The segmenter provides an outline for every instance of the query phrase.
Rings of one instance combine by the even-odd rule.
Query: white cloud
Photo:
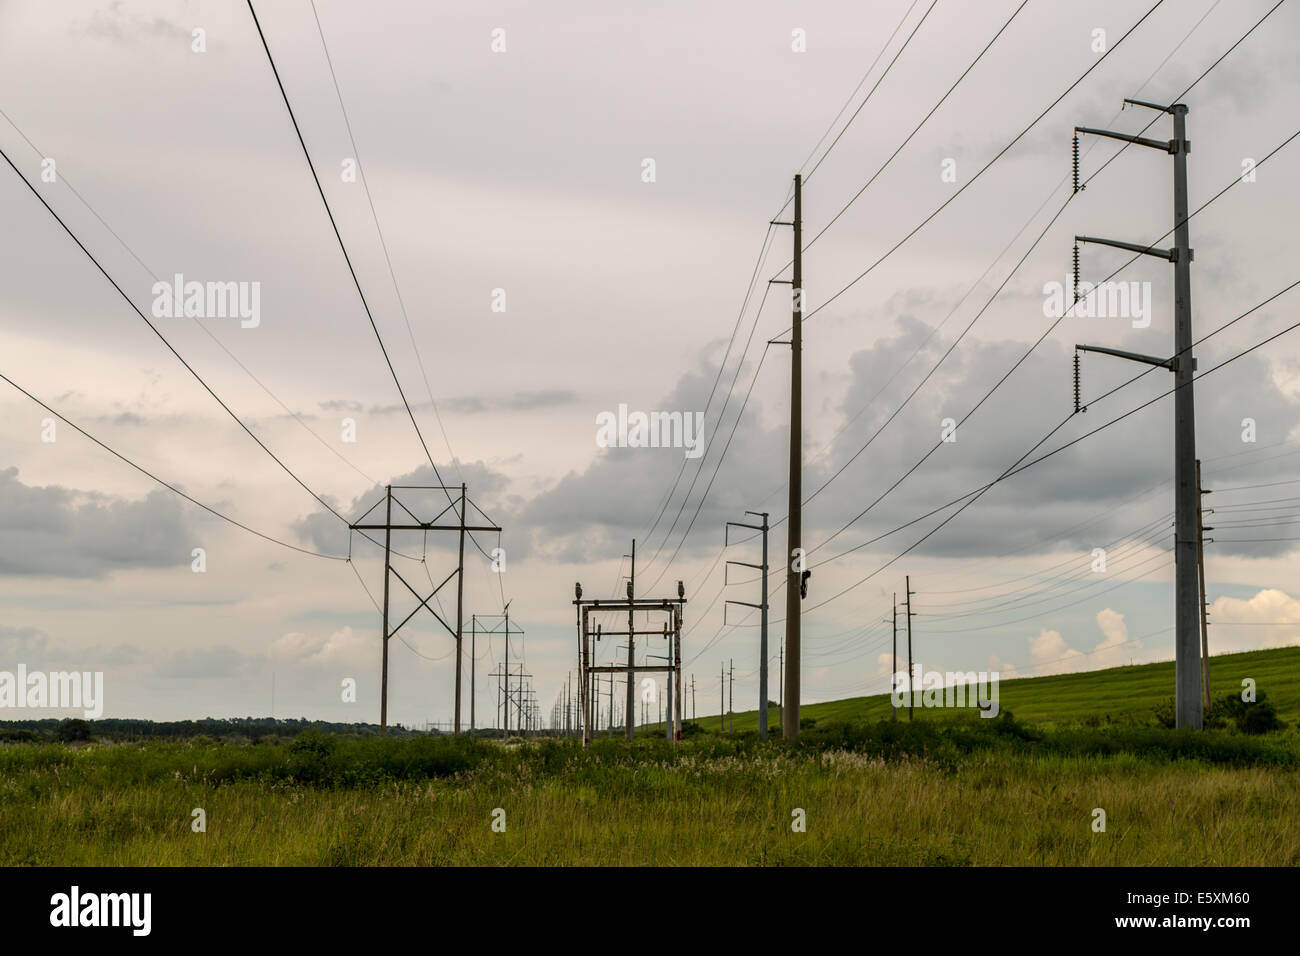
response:
[[[1038,636],[1029,638],[1030,652],[1036,674],[1040,675],[1072,672],[1080,669],[1084,657],[1082,653],[1069,647],[1060,633],[1055,630],[1043,629]]]
[[[1300,601],[1277,589],[1263,589],[1247,600],[1224,597],[1217,598],[1211,606],[1209,639],[1212,654],[1230,651],[1300,645]]]
[[[310,667],[343,666],[359,666],[371,661],[374,655],[374,642],[371,636],[354,631],[349,625],[325,637],[298,632],[288,632],[273,642],[268,651],[269,656],[274,660]]]

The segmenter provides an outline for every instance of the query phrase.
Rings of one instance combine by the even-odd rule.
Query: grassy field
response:
[[[659,739],[599,741],[585,752],[567,739],[511,743],[431,737],[402,740],[348,739],[309,732],[293,740],[62,744],[18,743],[0,746],[0,865],[724,865],[840,864],[989,865],[1300,865],[1300,737],[1295,728],[1298,654],[1288,649],[1217,659],[1215,677],[1224,691],[1236,673],[1255,678],[1293,726],[1258,737],[1223,728],[1197,734],[1158,727],[1153,714],[1173,681],[1160,679],[1160,666],[1007,683],[998,720],[929,712],[912,724],[872,720],[888,702],[849,701],[806,708],[816,721],[796,747],[741,732],[731,737],[699,732],[676,748]],[[206,832],[193,830],[195,808],[204,810]],[[1105,810],[1106,832],[1094,831],[1097,809]]]
[[[1073,674],[1004,680],[1000,684],[1000,708],[1013,711],[1017,718],[1046,726],[1151,723],[1155,710],[1172,698],[1175,665],[1171,661]],[[1280,717],[1293,727],[1300,724],[1300,647],[1212,656],[1210,667],[1212,696],[1216,699],[1229,692],[1240,692],[1243,678],[1252,678],[1276,708]],[[806,705],[801,708],[801,717],[824,721],[862,722],[890,719],[891,705],[887,694]],[[735,713],[734,726],[737,733],[757,729],[757,710]],[[720,723],[716,716],[698,719],[703,728],[716,732]],[[778,726],[779,711],[773,706],[769,712],[770,727]],[[926,719],[932,714],[915,708],[914,719]]]

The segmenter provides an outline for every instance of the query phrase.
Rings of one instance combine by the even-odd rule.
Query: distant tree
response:
[[[90,725],[84,720],[72,718],[63,721],[58,725],[57,732],[58,739],[63,742],[72,742],[85,741],[91,739]]]

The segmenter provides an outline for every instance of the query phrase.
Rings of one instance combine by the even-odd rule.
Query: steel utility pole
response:
[[[1199,579],[1200,583],[1201,665],[1203,706],[1207,712],[1211,706],[1211,696],[1208,645],[1208,611],[1204,557],[1205,531],[1214,529],[1204,525],[1204,515],[1207,511],[1198,505],[1198,533],[1197,538]],[[1200,459],[1196,463],[1196,483],[1199,497],[1203,500],[1203,496],[1212,493],[1204,489],[1201,483]]]
[[[1199,572],[1197,558],[1199,495],[1196,481],[1195,418],[1193,384],[1196,364],[1192,351],[1193,340],[1191,310],[1190,265],[1193,259],[1188,226],[1187,159],[1190,147],[1185,128],[1187,105],[1181,104],[1166,106],[1126,98],[1125,103],[1166,113],[1173,117],[1174,139],[1166,141],[1078,126],[1074,132],[1097,135],[1157,149],[1174,157],[1174,248],[1164,250],[1142,245],[1076,235],[1076,242],[1102,244],[1165,259],[1174,265],[1174,356],[1168,360],[1098,347],[1077,346],[1080,350],[1100,352],[1172,370],[1175,376],[1174,482],[1175,486],[1175,651],[1176,727],[1203,728],[1203,712],[1200,682]]]
[[[793,221],[773,224],[793,226],[791,365],[790,445],[788,491],[786,573],[787,582],[786,595],[785,640],[789,661],[784,680],[783,737],[788,740],[798,739],[800,716],[801,614],[802,586],[805,572],[805,560],[801,545],[802,409],[801,365],[803,298],[802,271],[802,176],[794,176]]]
[[[766,740],[768,735],[768,595],[768,546],[769,516],[767,512],[746,511],[746,515],[761,516],[761,524],[757,525],[740,522],[727,522],[724,531],[724,548],[727,543],[727,533],[732,525],[762,532],[762,564],[727,560],[726,565],[734,564],[760,570],[761,580],[761,602],[756,605],[750,602],[727,600],[727,604],[737,604],[760,609],[761,614],[760,637],[760,669],[758,721],[760,739]],[[724,567],[724,585],[727,579]]]
[[[907,641],[908,659],[908,709],[909,721],[913,719],[914,678],[912,648],[912,631],[911,622],[914,615],[911,604],[911,596],[916,593],[910,589],[910,576],[905,576],[906,602]]]

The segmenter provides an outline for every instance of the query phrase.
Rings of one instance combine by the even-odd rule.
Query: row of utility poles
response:
[[[1169,369],[1175,376],[1174,473],[1175,493],[1175,649],[1176,726],[1201,729],[1209,696],[1200,485],[1195,446],[1194,372],[1190,269],[1194,254],[1190,245],[1187,160],[1191,147],[1186,135],[1186,104],[1161,105],[1127,98],[1125,104],[1159,111],[1173,117],[1173,138],[1165,141],[1087,127],[1074,128],[1074,189],[1079,192],[1078,134],[1097,135],[1159,150],[1173,156],[1173,247],[1168,249],[1079,235],[1075,243],[1096,243],[1165,259],[1174,266],[1174,356],[1164,359],[1096,346],[1076,346],[1081,351],[1094,351]],[[791,340],[770,343],[791,346],[791,383],[786,570],[785,654],[789,662],[784,674],[783,737],[797,740],[800,722],[801,632],[801,602],[806,595],[808,574],[802,542],[802,323],[805,299],[802,266],[802,176],[794,176],[793,220],[771,222],[794,230],[791,280],[769,280],[792,285]],[[761,684],[766,673],[766,595],[760,602],[764,619]],[[760,728],[766,723],[766,696],[760,700]],[[912,612],[910,583],[906,605],[909,636]],[[1078,301],[1078,261],[1076,245],[1075,285]],[[912,678],[909,639],[909,682]]]
[[[1168,249],[1081,235],[1075,237],[1075,298],[1078,302],[1078,243],[1099,244],[1162,258],[1174,266],[1174,355],[1166,359],[1092,345],[1076,345],[1077,351],[1101,353],[1167,369],[1175,375],[1174,477],[1175,491],[1175,544],[1176,718],[1178,727],[1200,728],[1209,699],[1208,644],[1204,594],[1202,496],[1195,446],[1194,372],[1190,276],[1192,258],[1188,225],[1186,105],[1166,106],[1126,98],[1125,104],[1160,111],[1172,116],[1174,138],[1166,141],[1087,127],[1074,127],[1074,189],[1079,192],[1078,135],[1097,135],[1159,150],[1173,156],[1174,245]],[[455,728],[459,734],[464,536],[475,531],[501,531],[494,525],[469,525],[466,521],[467,496],[461,484],[458,510],[448,488],[431,486],[448,494],[448,509],[457,513],[457,524],[418,521],[403,505],[412,521],[392,522],[393,487],[386,489],[386,521],[351,524],[352,529],[385,531],[385,560],[382,657],[381,728],[387,729],[388,640],[423,606],[456,638]],[[635,543],[626,601],[582,601],[580,584],[575,598],[583,640],[579,652],[579,717],[576,721],[566,692],[566,728],[579,724],[585,740],[590,738],[597,673],[610,673],[621,672],[626,678],[625,735],[631,739],[637,670],[668,673],[668,724],[681,733],[680,619],[683,595],[679,581],[678,602],[635,600]],[[783,738],[794,741],[799,735],[801,692],[801,601],[806,597],[809,575],[802,543],[802,324],[805,302],[802,265],[802,175],[794,176],[792,220],[771,222],[794,230],[791,280],[768,280],[791,285],[792,321],[789,340],[770,343],[791,346],[791,377],[786,567],[785,636],[782,644],[781,717]],[[459,567],[425,597],[391,567],[391,533],[396,530],[455,530],[460,536]],[[742,527],[762,534],[762,562],[727,561],[760,571],[760,602],[726,601],[760,610],[759,733],[765,738],[768,732],[768,513],[748,512],[762,523],[727,522],[727,528]],[[676,610],[665,666],[636,666],[634,612],[644,608]],[[627,666],[595,667],[590,658],[590,639],[603,637],[600,626],[587,630],[589,610],[627,610]],[[524,707],[523,674],[513,674],[507,661],[498,675],[500,705],[507,711],[513,702],[517,721]],[[389,623],[389,584],[394,576],[421,602],[396,628]],[[454,629],[428,604],[454,576],[457,581],[457,620]],[[911,592],[909,580],[905,602],[908,639],[908,674],[911,681]],[[895,669],[897,656],[897,610],[895,606]],[[1080,406],[1076,379],[1076,411],[1087,411]],[[471,722],[473,726],[473,682],[471,678]]]

